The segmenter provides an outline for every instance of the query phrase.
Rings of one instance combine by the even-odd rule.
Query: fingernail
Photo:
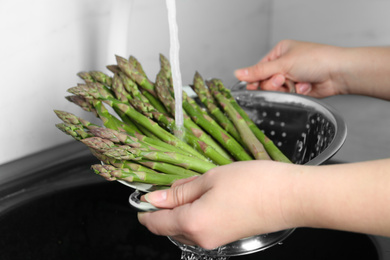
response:
[[[281,87],[285,82],[285,77],[281,75],[278,75],[272,78],[272,84],[276,87]]]
[[[165,201],[167,198],[167,191],[163,190],[159,190],[161,191],[156,191],[149,193],[147,193],[144,197],[146,201],[152,204],[157,203],[159,203]]]
[[[139,222],[142,222],[143,217],[144,217],[147,212],[137,212],[137,217]]]
[[[298,89],[298,93],[302,94],[306,94],[310,91],[311,87],[311,85],[307,83],[301,83],[300,85],[299,83]]]
[[[240,70],[236,70],[234,73],[236,77],[247,76],[249,73],[250,72],[246,69],[238,69]]]
[[[259,87],[260,86],[259,82],[255,82],[253,83],[247,84],[246,88],[249,90],[257,90]]]

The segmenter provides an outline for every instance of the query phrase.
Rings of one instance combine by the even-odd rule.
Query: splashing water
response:
[[[229,259],[229,257],[223,256],[219,256],[213,257],[215,256],[200,255],[190,252],[186,251],[182,251],[181,258],[181,260],[225,260]]]
[[[178,36],[178,28],[176,20],[176,7],[175,0],[166,0],[166,4],[168,12],[168,16],[170,39],[170,60],[172,72],[172,78],[174,90],[175,100],[175,120],[177,129],[182,129],[183,123],[182,95],[182,81],[180,69],[179,56],[179,50],[180,48]]]

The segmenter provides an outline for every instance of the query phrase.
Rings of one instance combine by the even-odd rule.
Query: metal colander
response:
[[[235,90],[233,88],[232,93],[240,105],[248,114],[255,123],[279,148],[291,161],[297,164],[319,165],[325,162],[333,156],[341,147],[345,140],[347,131],[345,122],[333,108],[327,105],[320,100],[296,94],[266,91],[257,91]]]

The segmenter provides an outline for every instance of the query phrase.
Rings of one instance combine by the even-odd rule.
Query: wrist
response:
[[[352,94],[350,86],[351,77],[354,77],[353,72],[355,64],[352,58],[354,55],[352,49],[350,48],[331,46],[333,52],[329,56],[330,58],[328,66],[330,71],[330,79],[332,80],[334,89],[336,94]]]
[[[303,192],[305,188],[303,184],[305,172],[305,166],[298,165],[294,165],[291,171],[287,172],[286,178],[290,179],[288,186],[283,188],[286,190],[284,198],[283,197],[282,212],[287,228],[292,228],[301,227],[305,226],[305,215],[302,207],[304,200]]]

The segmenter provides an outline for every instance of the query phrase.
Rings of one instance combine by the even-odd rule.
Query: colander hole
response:
[[[308,124],[306,124],[306,129],[309,129],[310,127],[310,125]]]
[[[270,133],[273,137],[275,135],[275,131],[271,131]]]
[[[267,112],[263,111],[265,112],[262,112],[262,116],[265,117],[267,116]]]
[[[282,137],[286,137],[287,136],[286,132],[283,132],[282,135]]]
[[[263,120],[259,119],[258,118],[255,122],[255,124],[260,125],[261,124]]]
[[[278,110],[275,114],[276,117],[279,117],[280,116],[280,112]]]
[[[301,152],[303,148],[303,142],[299,141],[297,143],[298,152]]]
[[[275,122],[272,120],[270,121],[270,125],[274,125]]]
[[[282,128],[283,127],[285,126],[285,122],[281,122],[280,124]]]
[[[282,142],[279,141],[277,144],[278,147],[281,147],[282,146]]]

